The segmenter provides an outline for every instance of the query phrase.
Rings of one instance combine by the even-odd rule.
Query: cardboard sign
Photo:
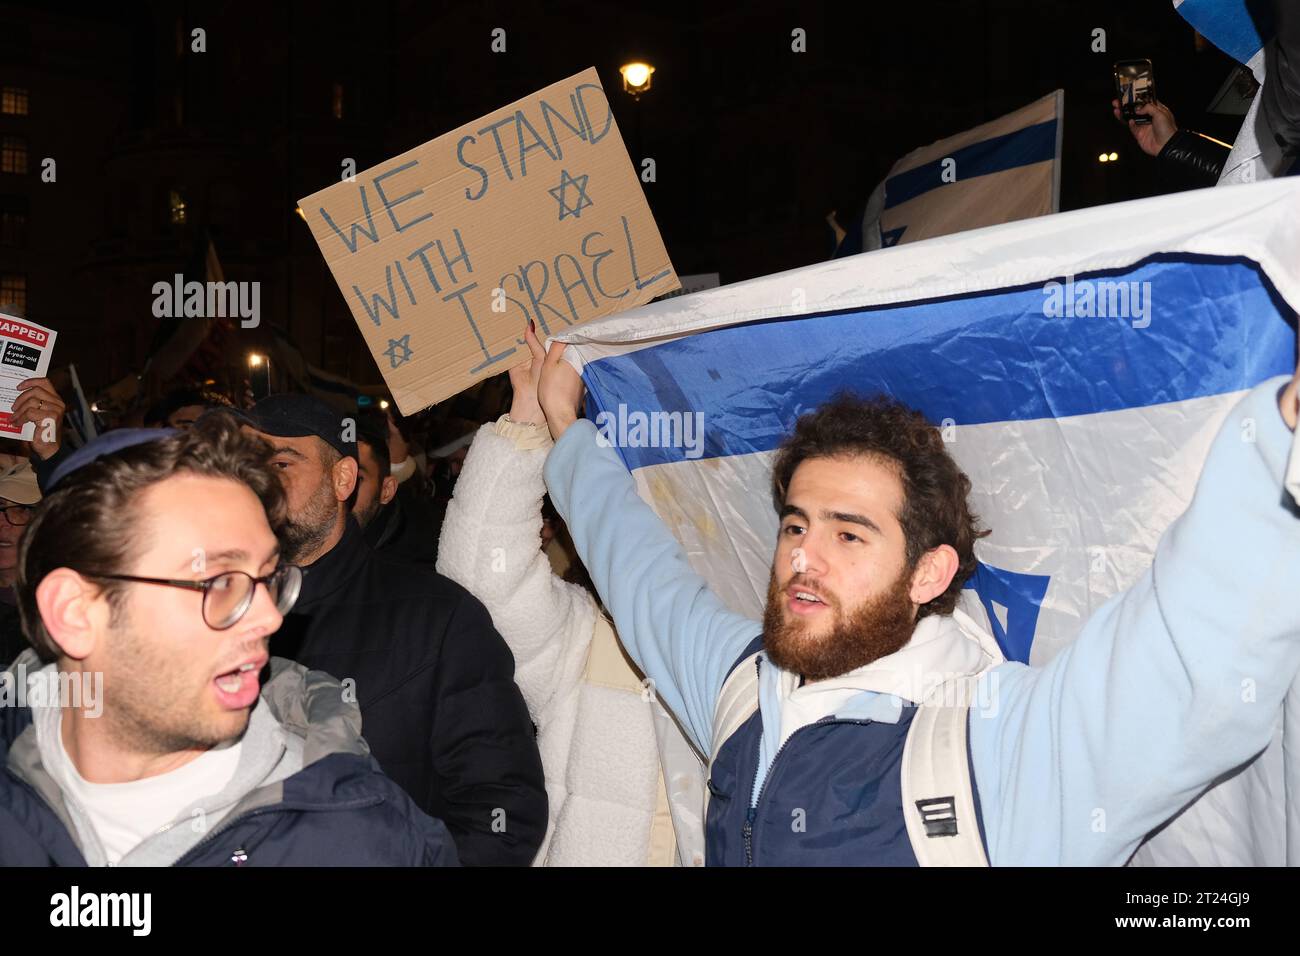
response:
[[[301,200],[299,205],[402,413],[411,415],[527,358],[522,332],[530,318],[543,338],[602,316],[643,304],[679,285],[594,67]]]

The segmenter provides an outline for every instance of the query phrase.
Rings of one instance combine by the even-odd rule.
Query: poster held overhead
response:
[[[0,437],[29,441],[34,438],[36,424],[29,422],[17,428],[10,424],[14,404],[20,394],[17,389],[18,383],[30,378],[46,377],[56,335],[55,331],[22,318],[0,313]]]
[[[410,415],[507,369],[527,356],[522,330],[530,319],[544,338],[597,318],[643,304],[680,286],[595,70],[591,68],[299,201],[303,214],[402,413]]]

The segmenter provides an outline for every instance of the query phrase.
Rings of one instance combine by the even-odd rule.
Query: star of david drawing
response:
[[[571,176],[566,170],[562,170],[560,185],[547,191],[558,201],[560,209],[559,217],[561,221],[568,216],[579,218],[583,209],[594,204],[592,200],[587,196],[586,191],[589,175],[585,174],[575,177]],[[578,193],[576,204],[572,207],[566,204],[566,191],[571,185]]]
[[[413,352],[409,345],[410,333],[397,339],[390,339],[388,348],[383,354],[390,359],[390,367],[394,369],[403,364],[411,358]]]

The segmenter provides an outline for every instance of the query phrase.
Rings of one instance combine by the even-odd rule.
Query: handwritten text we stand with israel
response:
[[[617,132],[609,103],[592,70],[517,103],[480,124],[471,124],[304,200],[304,209],[319,218],[312,228],[385,377],[419,358],[422,346],[432,351],[422,375],[456,379],[459,387],[504,369],[522,346],[522,323],[533,318],[544,335],[635,305],[676,287],[676,277]],[[426,389],[418,405],[428,403],[431,393]]]

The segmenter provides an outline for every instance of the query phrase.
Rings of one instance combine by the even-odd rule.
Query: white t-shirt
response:
[[[59,732],[59,751],[68,772],[63,776],[70,794],[85,811],[105,851],[108,865],[114,866],[146,838],[173,821],[183,809],[200,799],[220,793],[234,777],[241,753],[242,739],[231,746],[210,750],[173,771],[125,783],[101,784],[86,782],[67,753]]]

